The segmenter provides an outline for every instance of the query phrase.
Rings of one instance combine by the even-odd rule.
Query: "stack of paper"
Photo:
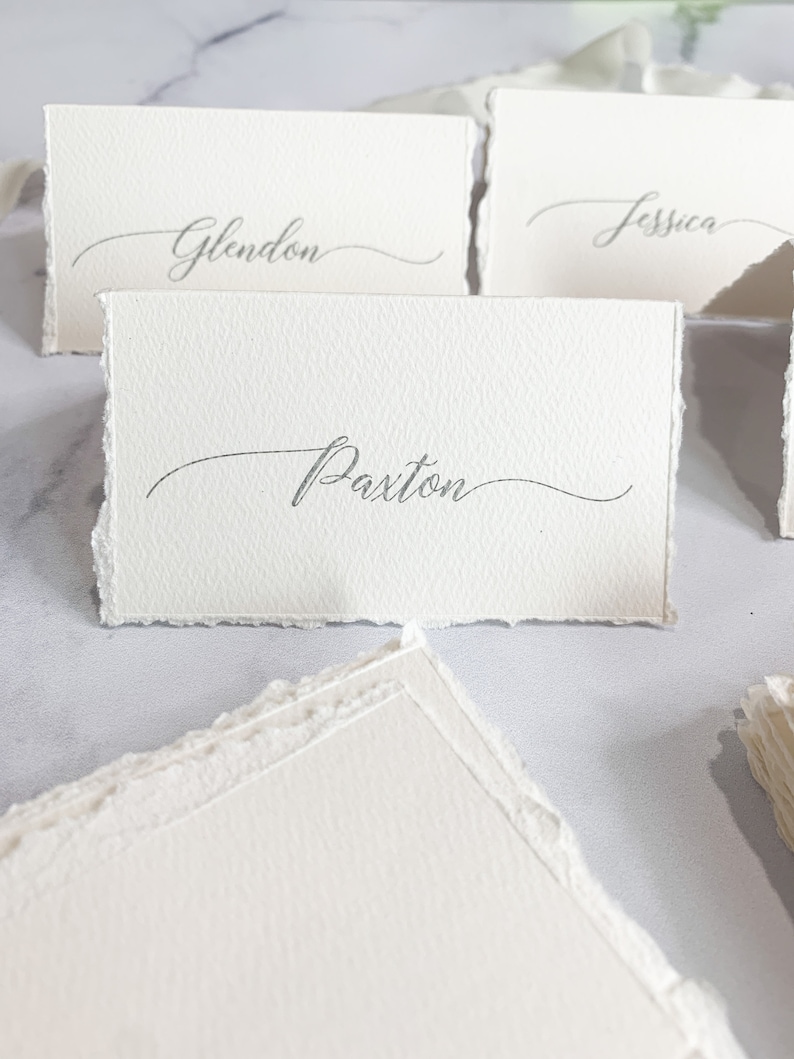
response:
[[[748,698],[741,702],[746,718],[739,726],[739,735],[747,748],[750,767],[754,777],[767,793],[772,804],[779,833],[788,846],[794,851],[794,676],[777,675],[766,678],[764,684],[748,688]]]
[[[159,752],[130,757],[9,812],[0,825],[0,1016],[4,1054],[18,1059],[110,1057],[412,1057],[563,1057],[571,1059],[736,1059],[742,1055],[709,995],[671,970],[655,945],[610,902],[589,875],[567,827],[524,773],[515,752],[483,722],[455,680],[413,631],[378,652],[294,686],[274,684],[254,703]]]

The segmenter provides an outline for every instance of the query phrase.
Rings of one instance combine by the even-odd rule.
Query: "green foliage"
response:
[[[682,35],[680,53],[683,60],[689,63],[693,60],[699,37],[701,26],[716,23],[725,7],[729,4],[732,0],[678,0],[673,13],[673,19],[681,28]]]

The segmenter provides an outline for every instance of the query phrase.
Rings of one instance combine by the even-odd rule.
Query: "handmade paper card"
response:
[[[17,1059],[154,1056],[289,1057],[318,1059],[540,1057],[584,1059],[741,1059],[741,1053],[712,994],[675,973],[654,943],[611,902],[589,874],[568,827],[525,773],[515,752],[486,724],[453,677],[414,632],[379,651],[295,686],[276,684],[252,704],[158,752],[131,757],[9,812],[0,827],[0,1015],[5,1053]]]
[[[791,276],[794,259],[788,240],[794,233],[794,204],[787,177],[794,164],[790,102],[781,100],[735,99],[499,89],[492,94],[493,129],[487,168],[488,193],[480,212],[478,243],[483,294],[676,299],[683,302],[687,312],[789,317],[794,299]]]
[[[110,292],[101,296],[106,311],[106,497],[93,542],[104,622],[271,622],[309,626],[331,621],[403,622],[416,617],[429,627],[488,618],[514,622],[527,618],[667,622],[675,619],[667,594],[675,471],[680,425],[680,312],[667,303],[226,292]]]
[[[474,123],[461,117],[142,107],[54,106],[46,107],[48,276],[43,351],[101,351],[102,318],[93,293],[106,287],[241,289],[452,294],[466,293]]]

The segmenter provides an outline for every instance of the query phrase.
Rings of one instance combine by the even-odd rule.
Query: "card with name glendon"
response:
[[[287,293],[127,291],[101,294],[106,314],[106,497],[93,539],[104,622],[267,622],[311,626],[330,621],[421,622],[429,627],[493,618],[512,623],[524,619],[672,622],[676,618],[668,596],[675,472],[680,434],[680,310],[676,304],[546,299],[335,295]]]
[[[794,204],[788,181],[793,159],[790,101],[499,89],[489,98],[494,127],[488,153],[488,192],[480,212],[478,240],[483,293],[495,295],[541,295],[681,300],[689,313],[787,318],[794,304],[790,239],[794,234]]]
[[[524,771],[517,754],[481,716],[453,676],[411,628],[378,651],[294,686],[279,681],[251,704],[161,750],[123,758],[86,778],[13,808],[0,823],[0,1019],[4,1055],[16,1059],[111,1057],[189,1057],[330,1059],[535,1057],[573,1059],[743,1059],[714,994],[675,972],[652,940],[607,897],[588,871],[568,826]]]
[[[470,232],[469,216],[475,125],[469,119],[448,116],[254,111],[200,108],[54,105],[46,108],[47,184],[45,211],[48,245],[48,267],[43,352],[102,350],[102,316],[93,294],[103,288],[251,289],[438,294],[465,294]]]

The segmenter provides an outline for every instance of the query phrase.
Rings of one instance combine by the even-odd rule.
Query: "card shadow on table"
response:
[[[778,320],[790,320],[794,311],[794,245],[787,239],[764,259],[748,267],[736,281],[717,293],[702,310],[707,316]]]
[[[94,625],[98,622],[97,606],[98,602],[91,547],[91,535],[103,495],[104,462],[102,444],[104,394],[99,394],[13,429],[0,437],[0,476],[5,480],[5,503],[0,511],[0,530],[13,560],[12,575],[18,579],[16,591],[28,593],[37,580],[44,580],[66,605]]]
[[[687,407],[684,419],[684,440],[680,480],[725,508],[769,540],[778,536],[777,503],[782,484],[782,441],[784,377],[789,357],[789,323],[762,323],[700,320],[687,325],[682,386]]]
[[[46,248],[43,226],[40,225],[0,234],[0,319],[32,349],[37,352],[41,349],[44,300]]]
[[[779,932],[779,945],[768,943],[776,920],[767,898],[748,899],[746,840],[790,919],[794,920],[794,857],[777,835],[771,807],[750,773],[746,753],[733,726],[725,729],[726,709],[708,708],[692,721],[659,734],[630,733],[609,756],[608,763],[621,789],[626,822],[636,837],[634,844],[641,859],[639,870],[656,896],[657,915],[665,916],[664,933],[676,948],[665,946],[667,958],[685,975],[710,981],[727,1000],[731,1023],[750,1054],[764,1054],[770,1059],[789,1059],[794,1032],[794,1008],[788,1002],[792,957],[789,932]],[[742,836],[725,827],[724,814],[717,813],[708,789],[711,782],[719,789]],[[658,922],[644,924],[653,933],[662,934]],[[714,754],[715,740],[721,748]]]

